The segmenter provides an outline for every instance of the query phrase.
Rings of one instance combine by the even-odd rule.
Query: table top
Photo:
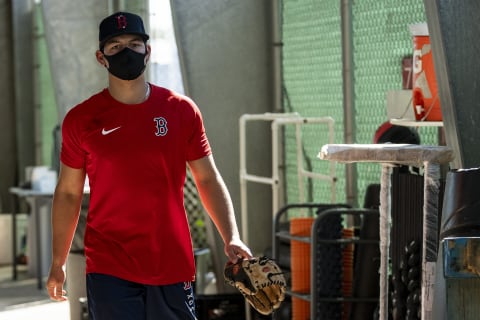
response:
[[[53,191],[40,191],[31,189],[27,189],[18,187],[11,187],[10,189],[9,187],[9,192],[18,196],[23,197],[52,197],[53,195]]]
[[[9,190],[10,193],[16,195],[20,197],[53,197],[53,191],[42,191],[30,189],[27,189],[19,187],[10,187]],[[89,188],[84,188],[84,194],[89,194],[90,192]]]
[[[441,164],[445,164],[453,160],[454,156],[451,148],[443,146],[417,145],[409,144],[398,144],[386,143],[384,144],[327,144],[322,147],[318,157],[323,160],[329,160],[348,163],[357,162],[371,162],[386,163],[421,166],[426,162]]]

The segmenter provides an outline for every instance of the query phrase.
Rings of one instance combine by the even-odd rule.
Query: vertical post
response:
[[[423,320],[433,320],[433,301],[434,293],[435,273],[438,250],[438,206],[440,171],[440,165],[435,163],[424,162],[424,206],[423,211],[422,258],[422,299],[421,312]]]
[[[35,231],[35,239],[36,243],[35,246],[36,254],[36,259],[37,287],[40,291],[43,287],[42,280],[43,276],[42,259],[43,255],[42,250],[41,223],[41,207],[39,203],[40,199],[36,196],[32,196],[31,199],[32,205],[32,209],[31,213],[33,220]]]
[[[380,236],[380,256],[381,256],[379,273],[380,273],[380,309],[379,320],[388,320],[388,266],[389,254],[390,236],[389,238],[391,209],[390,201],[391,179],[391,174],[392,170],[390,165],[386,164],[382,164],[380,199],[380,219],[379,223],[380,231],[379,238]]]
[[[354,90],[354,75],[353,52],[353,48],[352,5],[350,0],[340,0],[341,16],[342,48],[342,62],[343,92],[344,124],[344,143],[349,144],[356,143],[355,130],[355,108],[354,103],[355,99]],[[346,171],[346,194],[347,202],[354,207],[358,207],[358,198],[356,182],[357,178],[356,163],[347,163],[345,167]]]
[[[36,108],[34,108],[33,79],[34,72],[33,59],[33,1],[29,0],[22,0],[20,1],[11,1],[12,37],[13,56],[15,57],[12,61],[14,66],[13,73],[13,87],[15,95],[14,100],[15,109],[17,161],[16,167],[18,180],[13,182],[16,183],[26,181],[24,168],[32,165],[36,163],[36,131],[38,127],[35,120]]]
[[[13,280],[17,280],[18,276],[17,263],[17,222],[16,218],[18,210],[18,199],[16,195],[12,194],[11,198],[12,200],[12,215],[11,213],[12,220],[11,224],[12,228],[12,278]]]

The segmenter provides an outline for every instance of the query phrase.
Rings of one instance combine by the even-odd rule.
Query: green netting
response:
[[[335,121],[335,134],[334,141],[342,141],[343,137],[342,87],[341,42],[339,11],[338,1],[283,1],[283,37],[284,45],[283,60],[285,95],[285,107],[287,111],[295,111],[307,117],[332,116]],[[325,173],[328,163],[318,160],[317,155],[322,145],[328,143],[325,130],[316,130],[303,133],[305,153],[305,166],[310,165],[313,171]],[[288,202],[296,202],[300,199],[296,174],[296,154],[291,130],[286,130],[287,198]],[[313,183],[305,182],[306,188],[310,191],[308,200],[319,202],[330,202],[331,194],[330,185],[313,180]],[[342,202],[344,186],[344,179],[340,179],[336,189]],[[342,166],[338,165],[336,170],[342,174]]]
[[[297,112],[303,116],[332,116],[335,120],[335,143],[343,143],[343,117],[342,63],[340,1],[322,0],[283,0],[282,30],[283,44],[283,63],[285,98],[285,109],[289,112]],[[403,57],[412,53],[412,41],[408,26],[413,23],[425,21],[423,2],[416,0],[362,0],[352,2],[353,46],[356,137],[356,143],[371,143],[376,129],[387,119],[386,110],[386,91],[402,89],[401,61]],[[289,202],[295,202],[299,197],[295,165],[296,158],[293,130],[286,130],[287,198]],[[304,134],[306,157],[305,163],[311,166],[314,171],[324,172],[326,166],[316,157],[322,145],[326,143],[324,131],[318,130]],[[366,187],[372,183],[378,183],[380,178],[380,165],[372,163],[357,164],[358,180],[358,203],[362,204]],[[328,184],[307,181],[311,199],[316,202],[330,202],[331,194]],[[343,165],[337,165],[337,202],[345,202],[345,177]],[[423,128],[419,131],[423,144],[437,144],[437,128]]]

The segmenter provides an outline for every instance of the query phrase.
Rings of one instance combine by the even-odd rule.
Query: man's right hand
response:
[[[63,301],[67,300],[66,292],[63,288],[65,280],[66,275],[65,274],[65,268],[62,266],[59,267],[51,266],[50,272],[48,278],[46,285],[48,293],[51,299],[55,301]]]

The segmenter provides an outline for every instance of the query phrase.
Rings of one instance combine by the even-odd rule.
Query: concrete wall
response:
[[[108,14],[108,2],[90,0],[78,2],[55,0],[42,2],[43,13],[45,24],[45,31],[58,111],[58,119],[61,121],[68,110],[107,85],[107,76],[105,70],[95,61],[95,52],[98,47],[98,25],[101,19]]]
[[[271,61],[270,16],[270,2],[254,0],[229,0],[225,1],[205,0],[172,0],[171,4],[186,93],[196,101],[202,111],[208,136],[212,146],[217,165],[230,191],[237,215],[237,223],[241,226],[240,215],[239,146],[239,117],[246,113],[254,114],[272,111]],[[271,188],[252,186],[249,189],[248,199],[254,204],[249,211],[249,231],[252,236],[248,243],[255,253],[263,252],[271,243],[272,210],[271,205]],[[258,174],[271,175],[271,145],[269,132],[257,128],[258,134],[250,130],[249,152],[255,155],[246,166]],[[218,271],[226,261],[223,251],[223,242],[217,237],[214,255]]]
[[[0,74],[0,108],[1,112],[0,121],[0,126],[3,132],[0,136],[0,141],[1,151],[3,155],[0,159],[0,175],[3,179],[0,179],[0,203],[1,211],[6,211],[9,207],[9,203],[8,188],[14,184],[17,164],[16,162],[15,131],[15,122],[13,84],[13,65],[12,61],[13,53],[11,49],[11,25],[10,27],[11,8],[8,1],[0,0],[0,21],[1,25],[0,32],[0,47],[4,48],[0,53],[0,61],[3,70]]]
[[[480,164],[480,150],[477,146],[480,138],[478,127],[480,123],[480,105],[479,76],[480,68],[477,62],[477,57],[480,46],[477,39],[480,28],[477,14],[480,9],[480,3],[475,0],[464,1],[457,3],[445,0],[424,0],[430,36],[443,117],[446,142],[449,147],[453,149],[455,158],[450,167],[452,169],[463,169],[478,168]],[[447,263],[442,246],[440,245],[437,262],[435,284],[433,318],[439,320],[476,319],[480,309],[477,302],[480,296],[480,281],[478,277],[466,278],[445,277],[441,264]],[[440,236],[444,232],[443,228],[446,224],[447,219],[452,218],[453,213],[445,211],[449,200],[456,199],[456,195],[445,194],[443,217],[441,225]],[[475,231],[475,222],[471,220],[465,213],[463,223],[470,224],[471,228]],[[460,193],[464,191],[457,187],[449,189]],[[447,176],[447,186],[451,181],[452,176]],[[459,210],[461,215],[465,210]],[[440,237],[440,241],[445,240]]]
[[[477,40],[477,35],[480,28],[476,14],[480,8],[480,3],[474,0],[464,1],[459,4],[441,0],[424,0],[425,4],[433,54],[444,124],[446,143],[455,151],[455,158],[452,165],[453,168],[476,168],[480,166],[480,150],[477,146],[480,135],[478,128],[480,124],[480,96],[478,76],[478,65],[476,57],[480,46]]]
[[[11,200],[8,189],[24,181],[23,175],[25,166],[33,165],[35,161],[35,124],[33,96],[32,24],[32,0],[9,1],[3,0],[0,3],[0,44],[2,48],[0,52],[0,61],[2,65],[2,71],[0,75],[0,99],[1,111],[0,124],[2,131],[0,138],[1,153],[0,162],[0,211],[7,212],[11,210]]]

